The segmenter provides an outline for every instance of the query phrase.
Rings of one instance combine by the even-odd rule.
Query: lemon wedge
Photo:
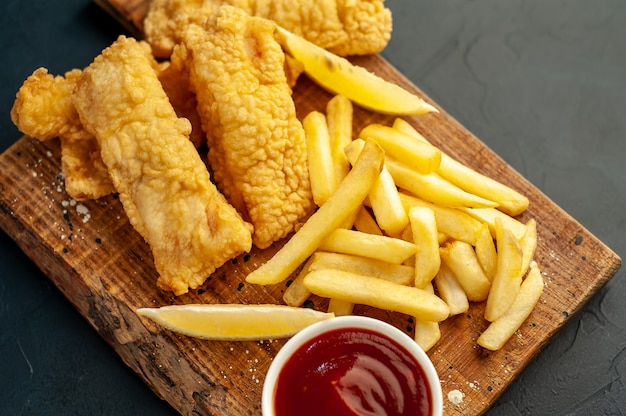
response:
[[[357,105],[380,113],[392,115],[420,115],[430,112],[439,112],[435,107],[427,103],[422,99],[396,84],[387,81],[364,68],[353,64],[346,59],[332,53],[277,25],[276,38],[278,42],[288,54],[303,65],[304,71],[308,76],[320,86],[331,92],[344,95]]]
[[[335,317],[333,313],[325,313],[308,308],[292,307],[283,305],[265,304],[185,304],[165,306],[158,308],[142,308],[135,310],[137,314],[148,318],[167,329],[182,334],[203,339],[218,340],[266,340],[290,337],[302,329],[314,323]]]

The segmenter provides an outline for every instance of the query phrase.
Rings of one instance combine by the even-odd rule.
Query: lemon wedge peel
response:
[[[223,340],[236,341],[257,340],[255,341],[286,338],[290,337],[311,324],[335,317],[333,313],[320,312],[309,308],[293,307],[284,305],[266,304],[255,304],[251,305],[237,304],[186,304],[165,306],[158,308],[141,308],[136,310],[136,314],[148,318],[166,329],[185,335],[208,340]]]
[[[304,71],[312,80],[325,89],[333,93],[344,95],[357,105],[364,108],[384,114],[401,116],[402,115],[420,115],[432,112],[439,112],[436,108],[419,97],[396,84],[387,81],[364,68],[353,64],[346,59],[332,53],[277,25],[276,33],[278,41],[286,52],[303,65]]]

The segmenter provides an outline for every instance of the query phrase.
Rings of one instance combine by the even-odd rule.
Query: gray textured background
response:
[[[394,15],[394,35],[383,56],[511,165],[620,255],[626,251],[626,212],[626,1],[618,0],[473,0],[386,0]],[[157,398],[119,358],[7,236],[0,231],[0,415],[172,415],[174,410]],[[623,376],[626,372],[626,311],[624,271],[620,271],[534,360],[487,414],[492,415],[621,415],[626,413],[626,389]],[[73,67],[84,67],[123,30],[90,1],[4,0],[0,6],[0,38],[3,60],[0,69],[0,152],[21,136],[8,119],[15,92],[25,78],[39,65],[59,74]]]

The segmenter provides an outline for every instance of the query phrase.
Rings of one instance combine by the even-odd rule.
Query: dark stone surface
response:
[[[626,2],[615,0],[528,0],[387,0],[395,15],[392,41],[382,55],[517,170],[620,255],[626,250],[626,50]],[[7,235],[0,233],[0,415],[174,415],[170,405],[161,401],[118,357]],[[524,371],[487,414],[491,415],[616,415],[626,413],[626,320],[624,271],[614,277]],[[34,69],[43,65],[55,74],[86,65],[123,30],[93,3],[85,0],[50,1],[8,0],[0,4],[0,38],[3,63],[0,67],[0,152],[20,137],[8,114],[17,88]]]

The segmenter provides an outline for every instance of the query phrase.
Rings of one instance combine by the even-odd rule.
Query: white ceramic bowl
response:
[[[412,338],[397,328],[381,320],[362,316],[342,316],[316,323],[302,330],[295,335],[283,346],[274,359],[265,378],[262,395],[262,415],[267,416],[275,416],[274,404],[277,382],[282,369],[288,360],[301,346],[317,336],[333,330],[344,328],[359,328],[374,331],[394,340],[412,354],[424,371],[431,393],[433,416],[441,416],[443,407],[441,386],[438,375],[432,363],[427,355]]]

